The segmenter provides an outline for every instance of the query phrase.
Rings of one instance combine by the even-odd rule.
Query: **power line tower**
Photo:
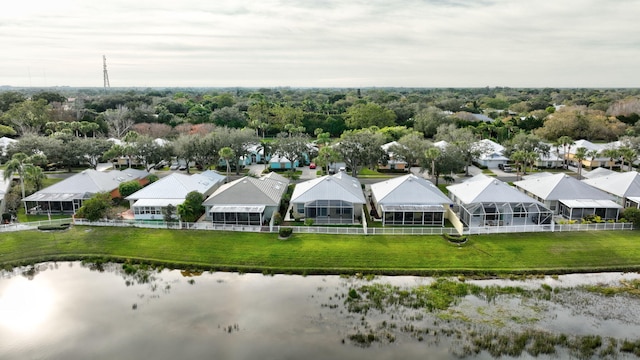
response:
[[[109,87],[110,89],[110,86],[107,68],[106,61],[106,57],[107,56],[103,55],[103,73],[104,87],[105,93]]]

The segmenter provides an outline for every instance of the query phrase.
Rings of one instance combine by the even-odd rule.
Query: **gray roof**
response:
[[[357,179],[347,175],[344,171],[340,171],[330,177],[329,175],[307,181],[297,184],[292,195],[291,203],[305,203],[318,200],[340,200],[356,204],[364,204],[365,200],[360,183]]]
[[[223,185],[216,190],[212,195],[203,202],[203,205],[258,205],[275,206],[279,205],[282,195],[286,192],[289,181],[283,177],[270,174],[259,178],[245,177]]]
[[[207,171],[203,173],[190,175],[174,173],[160,179],[144,188],[127,197],[128,200],[151,199],[179,199],[184,200],[189,192],[197,191],[207,196],[213,188],[223,182],[226,177],[212,171]],[[136,205],[141,206],[137,201]]]
[[[591,200],[579,199],[573,200],[559,200],[567,206],[571,208],[581,208],[585,209],[594,208],[613,208],[622,209],[622,206],[618,204],[611,200]]]
[[[630,172],[616,173],[595,178],[582,180],[584,183],[614,195],[622,197],[640,196],[640,174],[634,170]]]
[[[127,169],[132,171],[122,171],[114,170],[107,172],[102,172],[91,169],[87,169],[55,184],[39,191],[25,198],[24,201],[68,201],[74,199],[80,199],[89,197],[93,194],[103,192],[110,192],[118,188],[120,183],[143,178],[148,174],[147,172],[133,169]]]
[[[559,173],[554,175],[534,178],[520,181],[514,182],[514,186],[533,194],[542,199],[555,201],[561,199],[608,200],[613,200],[612,196],[600,190],[586,184],[564,173]]]
[[[482,203],[489,203],[493,202],[502,203],[534,203],[541,204],[541,203],[503,182],[497,179],[480,174],[462,183],[448,186],[447,188],[451,194],[455,195],[463,204]]]
[[[451,203],[451,200],[431,182],[412,174],[407,175],[372,184],[371,189],[372,194],[378,204],[385,205],[425,205]]]

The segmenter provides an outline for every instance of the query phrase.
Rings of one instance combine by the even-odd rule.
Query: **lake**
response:
[[[0,274],[0,359],[309,359],[452,359],[463,357],[475,359],[510,358],[614,358],[636,358],[629,352],[619,352],[623,345],[631,352],[640,335],[640,301],[636,289],[640,276],[635,273],[576,274],[518,280],[437,279],[418,277],[363,277],[270,275],[227,273],[198,273],[174,270],[142,270],[117,264],[83,264],[79,262],[43,263]],[[453,297],[446,295],[445,288],[464,293]],[[543,344],[554,343],[553,351]]]

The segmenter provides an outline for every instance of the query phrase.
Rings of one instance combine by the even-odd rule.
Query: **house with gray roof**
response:
[[[449,196],[457,206],[460,220],[469,228],[478,227],[537,226],[552,224],[553,213],[540,202],[497,179],[479,174],[462,183],[448,186]]]
[[[568,219],[578,220],[590,215],[595,215],[599,216],[604,220],[617,220],[620,211],[623,207],[614,201],[615,197],[563,173],[559,173],[548,176],[543,176],[515,182],[513,184],[517,189],[537,200],[543,203],[556,214],[559,214]]]
[[[478,149],[480,153],[478,157],[474,160],[483,166],[490,168],[498,168],[500,164],[507,164],[510,159],[503,154],[505,147],[489,139],[482,139],[474,144],[474,148]]]
[[[616,173],[616,172],[607,168],[601,167],[597,167],[599,168],[594,169],[591,171],[583,171],[581,175],[585,178],[588,179],[593,179],[598,177],[611,175]]]
[[[371,196],[372,208],[382,221],[383,225],[411,225],[444,226],[446,213],[452,203],[450,199],[431,182],[413,174],[411,174],[371,184]]]
[[[362,210],[365,200],[360,182],[355,178],[347,175],[345,171],[339,171],[333,175],[328,175],[297,184],[291,198],[292,211],[294,217],[301,217],[307,219],[313,219],[316,223],[323,224],[352,224],[357,222],[362,215]]]
[[[614,196],[617,203],[625,207],[640,207],[640,174],[635,171],[615,173],[590,179],[581,180],[585,183]]]
[[[205,198],[212,194],[216,189],[224,183],[226,177],[214,171],[209,170],[204,172],[190,175],[179,173],[173,173],[164,177],[142,189],[132,194],[126,198],[130,203],[130,207],[136,220],[163,220],[163,209],[170,205],[176,207],[185,201],[187,194],[193,191],[201,193]]]
[[[279,174],[272,172],[259,178],[249,177],[247,176],[223,185],[213,192],[204,202],[206,218],[215,224],[234,225],[261,225],[269,222],[278,209],[283,195],[286,191],[290,181]]]
[[[82,205],[83,201],[90,198],[95,194],[105,192],[109,193],[112,198],[120,198],[119,185],[124,182],[136,180],[142,185],[148,184],[148,172],[134,169],[116,170],[105,172],[97,171],[93,169],[87,169],[61,181],[53,185],[43,189],[23,199],[25,208],[31,213],[55,213],[74,214]]]

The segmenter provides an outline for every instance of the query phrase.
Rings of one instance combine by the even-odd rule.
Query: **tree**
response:
[[[229,147],[224,147],[219,150],[219,154],[220,158],[224,160],[226,165],[226,174],[227,180],[228,182],[230,171],[230,160],[234,159],[235,158],[235,154],[233,150]]]
[[[439,185],[439,179],[441,175],[447,175],[456,172],[458,172],[464,168],[465,164],[463,157],[459,150],[455,147],[449,145],[438,151],[438,155],[432,162],[433,167],[431,176],[435,178],[435,185]],[[425,162],[421,169],[426,170],[424,166]],[[435,154],[434,150],[431,154]]]
[[[109,193],[103,192],[105,193],[97,193],[87,200],[83,201],[82,206],[78,209],[77,214],[78,217],[85,218],[90,221],[96,221],[105,217],[110,207],[111,199]]]
[[[127,107],[122,105],[118,105],[115,109],[110,109],[104,112],[104,119],[109,129],[109,135],[114,138],[121,139],[131,129],[135,122],[131,118]]]
[[[215,124],[219,126],[223,126],[231,128],[242,128],[248,125],[246,116],[235,107],[224,107],[216,110],[211,114],[211,121]]]
[[[22,198],[25,199],[25,181],[27,169],[35,166],[33,162],[42,162],[43,155],[35,155],[29,156],[23,153],[17,153],[12,156],[12,158],[5,164],[4,179],[5,180],[11,179],[16,172],[20,178],[21,190]]]
[[[607,148],[602,151],[602,155],[605,157],[609,158],[609,170],[612,170],[614,164],[616,159],[618,159],[620,156],[618,149],[612,148]]]
[[[47,180],[47,176],[44,172],[41,167],[37,166],[29,166],[25,168],[25,180],[33,185],[36,191],[42,190],[43,182],[46,178]]]
[[[153,165],[158,163],[163,160],[168,160],[171,156],[171,146],[164,146],[159,144],[149,136],[141,135],[136,138],[132,145],[134,150],[133,153],[136,159],[140,161],[147,171],[149,171]]]
[[[422,110],[415,115],[413,128],[417,131],[422,132],[425,137],[430,138],[434,137],[436,135],[438,127],[443,124],[448,124],[453,123],[453,120],[450,120],[448,116],[441,110],[432,106]]]
[[[520,178],[520,174],[522,165],[525,163],[526,159],[526,151],[522,150],[518,150],[514,152],[510,155],[510,160],[514,162],[516,167],[516,179],[519,180]]]
[[[347,166],[351,168],[352,176],[356,177],[360,166],[376,164],[384,160],[386,154],[381,146],[385,143],[385,139],[383,135],[376,132],[371,129],[364,129],[360,130],[349,130],[344,132],[336,146],[336,150],[340,153]]]
[[[347,126],[353,129],[368,128],[372,126],[376,126],[380,128],[387,126],[391,126],[395,125],[396,116],[394,112],[379,105],[374,103],[368,103],[364,104],[361,103],[350,106],[345,113],[345,122]]]
[[[625,161],[628,162],[628,171],[632,171],[633,161],[637,156],[637,152],[633,149],[629,147],[625,146],[623,146],[618,149],[623,161],[623,166]]]
[[[36,101],[30,100],[14,104],[3,116],[3,117],[7,123],[12,124],[17,133],[21,135],[30,134],[38,134],[42,132],[46,123],[50,121],[49,109],[50,109],[45,99],[41,99]]]
[[[173,147],[176,157],[184,161],[187,167],[187,173],[190,173],[189,164],[193,161],[196,156],[198,149],[198,139],[199,135],[186,135],[182,134],[173,143]]]
[[[425,152],[429,147],[429,142],[420,135],[414,133],[412,134],[408,134],[404,136],[397,141],[398,145],[393,145],[389,147],[389,152],[393,154],[395,158],[400,159],[406,162],[408,167],[411,167],[419,163],[419,160],[424,156]]]
[[[279,130],[286,130],[286,126],[288,125],[294,128],[300,127],[302,125],[302,121],[304,114],[302,109],[289,106],[285,105],[286,106],[276,106],[272,108],[273,120],[273,126]]]
[[[142,189],[142,185],[136,180],[133,180],[129,181],[123,182],[119,184],[118,188],[121,198],[125,198],[138,191]]]
[[[472,131],[468,128],[455,128],[455,126],[449,125],[442,125],[437,129],[436,139],[446,141],[452,146],[458,149],[463,156],[466,163],[465,168],[465,176],[469,176],[469,166],[474,158],[477,158],[488,150],[486,146],[478,144]]]
[[[567,136],[562,136],[557,139],[557,140],[559,144],[562,144],[563,150],[564,167],[566,168],[567,166],[568,155],[571,147],[574,143],[573,139],[571,137]]]
[[[270,115],[271,105],[263,99],[252,103],[249,107],[247,111],[249,118],[249,127],[256,129],[256,136],[260,136],[260,131],[263,139],[265,137],[266,131],[269,126],[271,114]]]
[[[309,137],[305,134],[288,135],[284,133],[278,134],[275,144],[275,153],[282,157],[286,158],[291,162],[290,177],[292,177],[295,167],[295,162],[300,162],[300,160],[304,159],[304,153],[308,151]]]
[[[257,136],[249,129],[235,129],[223,128],[218,133],[221,147],[227,146],[233,149],[235,157],[234,162],[236,171],[236,175],[239,175],[240,169],[240,158],[247,155],[249,148],[260,141]]]
[[[574,155],[574,159],[577,161],[578,169],[578,180],[579,178],[580,180],[582,171],[583,161],[587,159],[588,148],[584,147],[578,147]]]
[[[640,228],[640,209],[633,207],[628,207],[630,208],[625,208],[622,213],[622,217],[633,223],[633,224],[636,229]]]
[[[314,162],[319,166],[326,169],[326,174],[330,173],[329,172],[329,164],[337,162],[341,160],[341,156],[339,152],[332,147],[324,146],[319,149],[318,154],[316,158],[314,158]]]
[[[193,192],[188,193],[183,203],[177,206],[177,212],[181,220],[185,222],[195,222],[204,212],[204,206],[202,206],[202,202],[205,200],[202,194],[196,191],[191,191]]]
[[[593,168],[593,164],[595,160],[596,156],[597,158],[599,154],[599,151],[594,149],[595,150],[592,150],[588,151],[586,155],[589,160],[590,158],[590,165],[589,167],[591,171]]]
[[[168,204],[167,206],[162,208],[161,210],[163,217],[164,222],[168,225],[173,222],[175,221],[176,213],[176,208],[173,204]]]
[[[113,144],[109,141],[105,139],[101,138],[95,138],[91,139],[87,138],[83,138],[76,141],[76,145],[87,160],[92,168],[96,169],[98,164],[105,153],[110,149]]]
[[[430,163],[431,167],[429,171],[431,177],[435,177],[436,171],[435,172],[436,160],[440,157],[441,153],[441,152],[440,148],[433,146],[432,146],[427,149],[426,149],[424,154],[425,158],[426,161]],[[436,179],[436,186],[437,184],[437,177]]]
[[[17,134],[15,130],[12,127],[0,124],[0,137],[9,136],[14,136]]]

